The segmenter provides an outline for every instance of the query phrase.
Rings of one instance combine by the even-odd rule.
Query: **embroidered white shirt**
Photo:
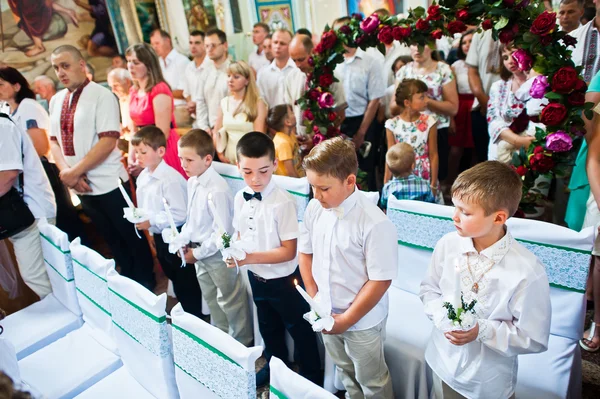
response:
[[[207,130],[205,129],[214,127],[216,121],[221,100],[228,95],[227,70],[230,63],[229,58],[217,68],[211,60],[205,70],[199,84],[199,94],[196,100],[196,121],[193,127]]]
[[[182,232],[190,232],[191,242],[201,244],[200,247],[194,248],[193,253],[194,257],[200,261],[217,253],[218,249],[216,243],[213,239],[213,233],[219,230],[215,215],[209,207],[208,202],[208,194],[211,193],[216,212],[224,230],[230,234],[233,234],[232,221],[232,214],[233,194],[224,178],[219,175],[212,165],[202,175],[190,177],[187,182],[188,188],[188,200],[187,221],[183,227]]]
[[[136,192],[138,203],[138,207],[142,208],[150,212],[150,227],[149,232],[153,234],[160,234],[162,230],[169,227],[169,223],[164,208],[163,197],[167,200],[175,223],[178,227],[186,221],[187,199],[187,182],[180,173],[162,161],[152,173],[147,167],[141,172],[137,180],[137,185]]]
[[[331,308],[334,313],[343,313],[351,306],[362,287],[370,280],[379,281],[391,280],[397,277],[397,233],[394,225],[379,208],[356,188],[354,193],[347,198],[340,206],[333,210],[324,209],[316,199],[311,200],[305,212],[298,247],[299,252],[313,255],[312,271],[323,306],[327,309]],[[388,314],[388,296],[387,291],[380,301],[361,319],[348,331],[364,330],[379,324]]]
[[[257,83],[261,96],[267,103],[270,109],[271,108],[277,105],[286,103],[285,96],[285,80],[288,74],[297,69],[298,69],[293,61],[290,57],[282,70],[278,68],[275,59],[267,66],[262,68],[257,75]]]
[[[427,275],[421,284],[420,296],[426,313],[435,325],[425,355],[426,361],[435,373],[452,388],[463,396],[496,399],[511,397],[515,389],[517,374],[517,355],[542,352],[548,348],[551,313],[549,285],[544,267],[535,256],[513,238],[508,230],[504,237],[487,249],[478,254],[470,238],[462,238],[455,232],[445,235],[436,245]],[[446,309],[441,306],[454,291],[454,263],[457,258],[459,262],[461,287],[465,303],[477,300],[475,308],[479,326],[479,334],[476,340],[464,346],[455,346],[446,339],[442,330],[447,330],[448,322]],[[478,292],[472,292],[472,286],[477,282]],[[473,274],[469,273],[469,264]]]
[[[243,198],[243,192],[255,194],[250,188],[246,187],[237,193],[234,200],[234,219],[233,224],[234,228],[240,235],[243,240],[250,239],[256,243],[256,252],[265,251],[281,247],[281,242],[299,238],[299,227],[297,219],[296,201],[288,192],[277,186],[272,179],[265,189],[261,192],[262,198],[261,202],[254,198],[248,201]],[[272,279],[285,277],[294,272],[297,266],[297,257],[289,261],[276,264],[261,264],[249,265],[249,270],[265,279]]]
[[[190,61],[186,56],[178,52],[174,49],[172,49],[165,59],[159,56],[159,61],[164,78],[170,86],[171,90],[175,90],[180,88],[180,80],[185,74],[186,67]],[[179,99],[174,99],[174,106],[185,105],[185,100]]]
[[[595,19],[593,19],[568,34],[578,40],[572,52],[571,58],[575,66],[583,66],[581,73],[586,83],[590,83],[591,80],[600,68],[600,33],[595,25]],[[596,39],[592,40],[595,34]]]

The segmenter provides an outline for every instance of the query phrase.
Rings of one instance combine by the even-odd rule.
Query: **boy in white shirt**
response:
[[[168,251],[168,244],[164,242],[161,234],[162,230],[170,226],[164,208],[163,197],[168,202],[175,223],[178,228],[184,224],[186,218],[187,200],[187,193],[186,180],[174,169],[163,161],[166,148],[166,139],[162,131],[155,126],[146,126],[137,131],[131,140],[139,166],[144,168],[137,179],[136,194],[139,208],[149,212],[149,220],[136,224],[136,228],[140,230],[147,230],[153,235],[157,254],[157,258],[165,274],[173,283],[173,288],[177,297],[185,311],[200,317],[202,316],[202,307],[199,299],[201,294],[193,264],[182,268],[180,259]]]
[[[210,310],[212,324],[227,333],[246,346],[250,346],[253,340],[247,292],[236,270],[227,268],[217,247],[216,234],[221,229],[232,235],[232,209],[233,195],[226,182],[212,166],[213,157],[215,150],[211,136],[203,130],[193,129],[179,139],[178,150],[182,167],[189,177],[187,184],[188,198],[187,220],[180,233],[190,238],[190,244],[185,249],[185,261],[195,265],[198,282]],[[214,207],[209,205],[209,195],[210,194]],[[196,301],[201,301],[199,296]]]
[[[240,239],[254,241],[257,250],[247,254],[244,260],[238,262],[239,266],[250,265],[248,273],[254,301],[257,308],[259,329],[265,344],[264,355],[267,361],[267,365],[257,373],[257,386],[262,386],[268,382],[268,362],[273,355],[285,361],[288,357],[285,335],[285,330],[289,332],[294,341],[294,359],[299,367],[299,374],[320,385],[322,377],[316,337],[309,324],[303,320],[303,315],[311,309],[295,288],[295,282],[302,283],[296,260],[297,239],[299,234],[296,203],[292,196],[273,182],[272,175],[277,166],[273,141],[265,134],[258,132],[250,132],[243,136],[237,144],[238,167],[247,186],[236,194],[234,202],[234,227]],[[228,260],[228,267],[235,267],[233,260]]]
[[[452,196],[455,209],[453,220],[457,231],[444,236],[435,247],[428,273],[421,285],[420,295],[426,313],[435,325],[425,355],[426,360],[433,371],[435,398],[453,398],[457,397],[497,399],[514,398],[517,374],[517,355],[542,352],[548,347],[551,313],[548,281],[544,267],[535,256],[513,238],[505,225],[506,220],[516,212],[522,195],[522,182],[516,172],[509,166],[497,161],[486,161],[462,173],[452,186]],[[469,304],[475,299],[475,326],[467,330],[453,327],[442,304],[455,292],[455,264],[459,267],[461,291],[464,303]]]
[[[397,273],[397,235],[395,227],[385,214],[355,187],[358,162],[355,149],[352,142],[336,138],[326,141],[313,148],[303,163],[314,195],[305,212],[299,246],[300,267],[308,294],[313,297],[318,296],[322,308],[330,310],[334,321],[333,329],[322,331],[325,348],[335,363],[347,392],[350,398],[393,398],[392,380],[384,358],[383,346],[388,308],[387,291]]]

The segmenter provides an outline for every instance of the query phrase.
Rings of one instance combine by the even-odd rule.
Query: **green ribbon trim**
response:
[[[559,284],[553,283],[549,283],[550,286],[555,288],[565,290],[574,292],[582,294],[585,293],[585,290],[578,289],[561,285]]]
[[[305,194],[297,192],[290,190],[285,190],[294,195],[307,198],[310,196],[307,194]],[[224,174],[220,174],[222,177],[237,180],[243,180],[243,178],[242,177],[232,176]]]
[[[281,399],[289,399],[284,394],[271,385],[270,384],[269,391],[272,393],[278,398]]]
[[[112,317],[112,314],[95,301],[81,290],[80,288],[76,287],[76,290],[80,293],[86,298],[100,309],[109,316]]]
[[[44,262],[54,270],[61,278],[67,282],[72,282],[75,280],[73,279],[68,279],[49,262],[44,258],[43,257]]]
[[[106,279],[100,276],[91,270],[91,269],[84,265],[76,259],[73,256],[72,260],[79,265],[92,274],[106,283],[107,281]]]
[[[131,338],[138,343],[143,346],[144,346],[141,342],[124,328],[120,325],[113,319],[112,322],[113,324],[125,333]]]
[[[147,311],[128,299],[118,293],[109,287],[108,290],[137,310],[154,321],[160,324],[166,322],[166,315],[164,316],[158,317]]]
[[[184,329],[176,324],[172,323],[171,327],[179,331],[193,340],[207,349],[221,357],[226,360],[232,363],[241,368],[244,368],[228,356],[200,338]]]
[[[69,251],[64,251],[48,237],[43,234],[40,231],[40,236],[42,237],[46,240],[53,246],[61,252],[61,253],[66,254],[70,253],[70,249]]]
[[[396,212],[410,214],[425,217],[433,218],[436,219],[452,221],[452,218],[448,217],[425,214],[414,212],[403,210],[401,210],[394,208],[389,209],[394,212]]]

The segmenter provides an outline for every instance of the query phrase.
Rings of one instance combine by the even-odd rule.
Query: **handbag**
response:
[[[7,193],[0,197],[0,240],[16,235],[29,227],[35,222],[34,216],[24,200],[24,173],[19,173],[19,188],[12,187]],[[21,136],[21,155],[24,160],[23,145],[23,139]],[[6,118],[12,121],[6,114],[0,113],[0,117]]]

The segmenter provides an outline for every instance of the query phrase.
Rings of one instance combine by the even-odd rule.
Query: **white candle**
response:
[[[127,204],[129,208],[135,209],[135,206],[129,197],[123,186],[120,179],[118,179],[118,185],[119,189]]]
[[[456,257],[453,262],[454,290],[451,303],[455,310],[462,308],[461,293],[461,274],[460,270],[459,261]]]
[[[221,231],[226,232],[225,226],[216,210],[216,208],[212,198],[212,193],[208,193],[208,205],[210,209],[210,210],[214,216],[214,219],[218,227]]]
[[[171,212],[170,207],[165,198],[163,198],[164,207],[166,212],[169,223],[172,230],[172,235],[177,235],[178,233],[173,217]]]
[[[309,305],[319,316],[323,317],[323,316],[319,311],[319,305],[309,294],[298,284],[297,280],[294,280],[294,283],[297,290]]]

